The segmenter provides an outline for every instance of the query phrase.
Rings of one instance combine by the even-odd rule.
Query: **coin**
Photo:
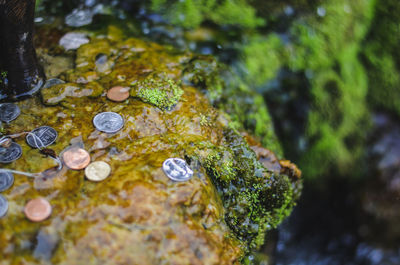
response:
[[[108,133],[114,133],[120,130],[121,130],[124,125],[124,121],[121,115],[118,114],[113,112],[103,112],[96,115],[93,120],[94,126],[95,126],[97,130]]]
[[[8,172],[0,172],[0,192],[6,191],[7,190],[13,185],[14,181],[14,177],[12,173]]]
[[[165,174],[171,179],[175,181],[185,181],[189,179],[193,176],[193,171],[190,169],[185,160],[178,158],[170,158],[166,160],[165,160],[162,167]]]
[[[34,148],[43,148],[48,146],[54,143],[56,140],[58,136],[57,131],[51,127],[47,126],[41,126],[41,127],[34,129],[31,133],[26,136],[26,140],[28,144],[29,145]]]
[[[101,161],[97,161],[88,165],[85,170],[85,175],[87,178],[88,179],[92,181],[101,181],[105,179],[109,176],[111,172],[111,168],[108,163]]]
[[[71,148],[69,149],[63,153],[63,160],[66,166],[71,169],[76,170],[80,170],[86,168],[90,162],[90,157],[89,153],[85,150],[81,148]]]
[[[8,202],[4,196],[0,195],[0,218],[4,217],[6,214],[8,210]]]
[[[20,145],[14,142],[13,141],[9,147],[4,147],[0,146],[0,163],[9,163],[14,161],[18,159],[22,154],[22,149]]]
[[[116,87],[112,87],[107,93],[107,98],[113,101],[117,102],[121,102],[125,100],[129,97],[129,87],[115,86]]]
[[[17,118],[20,114],[20,108],[16,105],[12,103],[4,103],[0,104],[0,120],[4,122],[8,123]]]
[[[52,209],[51,205],[50,204],[46,199],[42,198],[37,198],[29,201],[26,205],[24,209],[25,216],[30,220],[34,222],[38,222],[42,221],[46,219],[51,215]]]

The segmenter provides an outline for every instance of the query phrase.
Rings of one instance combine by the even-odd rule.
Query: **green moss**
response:
[[[231,127],[235,129],[243,129],[247,130],[260,139],[263,145],[275,152],[278,156],[282,156],[282,150],[275,133],[272,121],[265,103],[263,97],[253,91],[241,80],[235,75],[225,66],[218,63],[214,58],[206,56],[200,56],[188,62],[184,72],[184,80],[194,85],[205,93],[214,106],[225,111],[229,115]]]
[[[369,101],[374,108],[389,110],[400,117],[400,77],[400,53],[398,48],[400,41],[400,32],[399,28],[400,18],[400,7],[397,1],[389,0],[385,1],[377,0],[376,13],[367,39],[364,44],[364,56],[367,67],[369,79]]]
[[[243,46],[241,58],[245,68],[245,72],[243,76],[247,83],[254,87],[262,85],[275,78],[279,69],[281,68],[284,61],[282,60],[283,46],[282,42],[276,34],[270,34],[266,37],[262,37],[257,35],[252,37],[248,40],[248,43]]]
[[[244,0],[225,0],[221,1],[213,0],[185,0],[181,1],[175,0],[170,1],[166,0],[152,0],[150,6],[153,11],[163,14],[163,16],[173,24],[189,28],[194,28],[199,26],[204,21],[211,21],[222,26],[227,25],[237,26],[245,28],[252,28],[264,24],[264,20],[258,17],[257,18],[255,9]]]
[[[178,103],[180,99],[183,94],[183,91],[180,87],[174,80],[167,78],[153,77],[149,77],[142,81],[137,82],[133,85],[134,89],[131,91],[131,95],[139,98],[143,101],[151,104],[163,110],[169,110]]]
[[[213,181],[220,192],[225,209],[226,209],[225,220],[229,226],[242,241],[247,243],[249,250],[257,249],[263,244],[266,232],[271,229],[277,227],[285,217],[289,215],[298,197],[301,186],[300,181],[295,181],[291,180],[285,175],[272,173],[265,169],[257,159],[255,154],[251,149],[243,138],[238,132],[230,128],[226,128],[224,134],[226,142],[223,146],[215,146],[211,144],[205,144],[202,151],[196,151],[191,155],[200,161],[201,165],[205,167],[209,175],[212,176]]]

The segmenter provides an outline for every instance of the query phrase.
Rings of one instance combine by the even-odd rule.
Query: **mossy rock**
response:
[[[262,245],[266,231],[278,225],[290,212],[300,194],[301,180],[298,173],[292,174],[294,165],[273,160],[276,166],[261,163],[260,150],[268,153],[257,141],[232,127],[230,118],[225,112],[212,106],[207,98],[199,89],[184,81],[188,63],[196,57],[192,54],[179,53],[164,47],[132,38],[120,41],[93,36],[91,42],[79,48],[76,54],[77,67],[66,71],[59,76],[65,83],[42,89],[41,98],[32,98],[18,103],[22,114],[13,122],[4,126],[5,134],[12,134],[31,130],[42,125],[52,126],[58,133],[57,142],[49,147],[59,154],[72,145],[84,148],[90,153],[92,161],[105,161],[111,165],[112,175],[101,183],[89,182],[84,176],[84,172],[64,169],[34,179],[16,175],[14,186],[3,194],[10,203],[8,214],[0,220],[0,264],[158,264],[167,262],[172,264],[237,264],[251,251]],[[24,152],[20,159],[2,167],[28,172],[42,172],[55,165],[53,161],[28,146],[23,138],[16,138]],[[105,92],[115,85],[126,86],[140,92],[140,85],[152,84],[148,78],[160,77],[164,78],[150,89],[159,89],[162,105],[156,103],[137,93],[119,104],[108,100]],[[167,178],[161,168],[163,161],[171,157],[185,158],[195,173],[189,181],[178,183]],[[54,211],[49,219],[40,223],[32,223],[24,217],[23,208],[27,201],[38,197],[44,197],[51,202]],[[101,133],[93,127],[92,118],[102,111],[114,111],[123,116],[125,124],[122,130],[114,134]],[[107,72],[100,71],[95,63],[98,53],[107,55],[113,62]],[[168,93],[162,93],[165,88],[180,90],[171,100]],[[63,91],[63,98],[56,98]]]

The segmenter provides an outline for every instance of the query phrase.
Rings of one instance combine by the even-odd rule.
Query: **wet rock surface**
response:
[[[57,71],[50,66],[45,67],[49,78],[59,78],[65,82],[42,88],[41,96],[18,103],[22,113],[16,120],[3,126],[5,135],[29,131],[41,126],[50,126],[58,132],[58,140],[49,147],[59,155],[68,147],[75,146],[86,149],[90,153],[91,161],[106,161],[111,167],[111,174],[106,180],[97,183],[86,180],[83,171],[68,170],[65,166],[60,171],[46,170],[55,166],[55,162],[29,146],[23,137],[14,140],[22,146],[23,154],[21,159],[1,167],[30,172],[47,172],[36,178],[16,175],[13,187],[2,194],[9,202],[8,214],[0,220],[0,264],[231,264],[238,263],[248,251],[262,244],[265,231],[275,226],[290,212],[301,190],[301,181],[282,172],[287,165],[275,165],[280,171],[264,168],[242,135],[230,127],[227,115],[209,105],[207,98],[194,87],[180,82],[184,65],[194,55],[176,52],[158,45],[131,38],[127,40],[111,34],[107,36],[92,36],[90,43],[84,44],[76,50],[75,68],[64,70],[56,77],[48,73]],[[127,100],[117,103],[106,99],[107,90],[115,86],[134,87],[150,76],[157,82],[164,84],[163,80],[175,80],[174,85],[179,86],[179,94],[167,108],[159,108],[157,98],[171,95],[162,91],[170,86],[157,86],[155,101],[145,100],[133,93]],[[171,156],[185,159],[194,173],[190,180],[178,183],[169,179],[162,170],[162,163]],[[47,199],[53,207],[51,218],[39,223],[32,223],[23,215],[23,208],[28,201],[40,197]],[[108,110],[122,115],[125,123],[123,129],[113,134],[106,134],[96,130],[92,123],[94,115]],[[54,40],[55,57],[72,58],[58,50],[58,40]],[[38,54],[46,54],[45,49]]]

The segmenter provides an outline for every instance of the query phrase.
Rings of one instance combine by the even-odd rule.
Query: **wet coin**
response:
[[[8,210],[8,202],[5,197],[4,198],[1,194],[0,197],[0,218],[4,217],[6,214]]]
[[[50,204],[46,199],[42,198],[35,198],[37,199],[30,200],[26,205],[24,209],[25,216],[30,220],[34,222],[38,222],[42,221],[46,219],[51,215],[52,209],[52,208]]]
[[[0,192],[6,191],[7,190],[13,185],[14,181],[14,177],[12,173],[8,172],[0,172]]]
[[[34,148],[44,148],[54,143],[57,139],[58,135],[56,130],[48,126],[41,126],[41,127],[34,129],[31,133],[26,136],[26,140],[28,144],[29,145]]]
[[[18,106],[12,103],[4,103],[0,104],[0,120],[4,122],[8,123],[16,119],[20,114],[20,110]]]
[[[73,148],[69,149],[63,153],[63,160],[66,166],[71,169],[76,170],[80,170],[86,168],[90,162],[90,157],[89,153],[85,150],[81,148]]]
[[[92,181],[101,181],[105,179],[110,175],[111,171],[111,167],[105,162],[101,161],[97,161],[88,165],[85,170],[85,175],[87,178],[88,179]]]
[[[117,102],[121,102],[125,100],[129,97],[129,87],[116,86],[112,88],[107,92],[107,98],[113,101]]]
[[[122,129],[124,125],[124,121],[121,115],[118,114],[113,112],[103,112],[96,115],[93,120],[94,126],[95,126],[97,130],[108,133],[113,133],[117,132]]]
[[[13,141],[9,147],[6,147],[0,146],[0,163],[9,163],[14,161],[18,159],[22,154],[22,149],[20,145],[14,142]]]
[[[185,160],[178,158],[170,158],[166,160],[165,160],[163,164],[163,170],[166,175],[171,179],[175,181],[185,181],[189,179],[193,176],[193,171],[190,169]]]

